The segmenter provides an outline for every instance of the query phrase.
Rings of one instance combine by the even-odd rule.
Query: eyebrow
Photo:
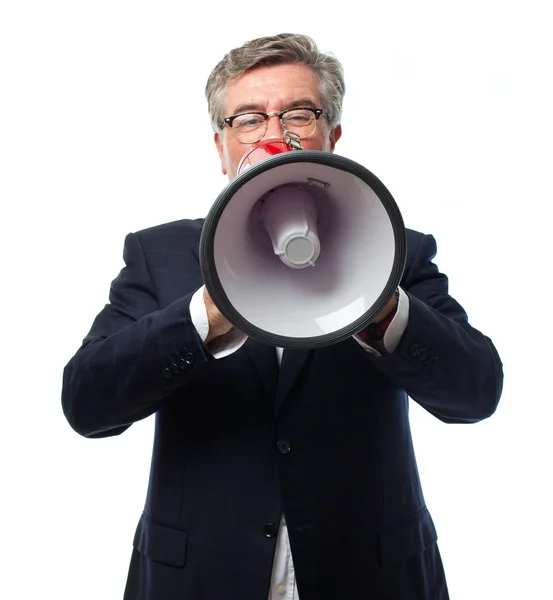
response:
[[[265,108],[265,105],[258,103],[248,103],[244,104],[241,104],[235,107],[233,115],[251,111],[260,112],[264,112]],[[286,105],[282,110],[285,110],[300,107],[313,108],[317,108],[315,104],[312,100],[305,98],[294,101]]]

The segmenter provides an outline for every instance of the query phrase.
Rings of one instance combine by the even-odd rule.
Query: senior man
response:
[[[62,403],[68,421],[79,434],[95,439],[120,434],[137,421],[155,414],[155,436],[148,492],[136,532],[125,594],[127,600],[257,600],[282,598],[308,600],[445,600],[448,594],[434,526],[421,489],[408,419],[409,396],[444,423],[473,423],[493,415],[500,397],[503,377],[501,361],[490,339],[470,325],[464,309],[448,293],[448,280],[432,261],[437,251],[434,237],[407,229],[407,264],[397,293],[368,329],[334,345],[312,350],[284,350],[264,345],[235,330],[214,305],[204,287],[197,254],[203,220],[181,220],[127,235],[124,248],[125,266],[111,285],[110,298],[64,372]],[[302,148],[332,152],[342,133],[340,118],[345,87],[341,64],[335,57],[320,52],[308,36],[285,34],[251,40],[225,55],[207,81],[206,95],[222,170],[232,181],[242,156],[259,141],[292,131],[300,137]]]

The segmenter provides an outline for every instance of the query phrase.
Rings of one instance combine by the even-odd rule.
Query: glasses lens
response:
[[[252,113],[248,113],[239,116],[234,119],[232,123],[232,129],[235,136],[238,140],[245,143],[249,143],[257,141],[263,135],[265,126],[265,119],[263,115]]]
[[[282,123],[285,129],[298,134],[302,139],[310,136],[316,131],[317,121],[315,115],[312,111],[304,109],[294,109],[286,112],[282,115]]]

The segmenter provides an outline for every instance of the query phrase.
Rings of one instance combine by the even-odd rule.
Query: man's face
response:
[[[286,64],[281,65],[257,68],[232,81],[227,84],[225,116],[250,111],[260,111],[268,113],[298,106],[317,108],[323,108],[318,88],[318,82],[316,76],[312,70],[302,65]],[[221,134],[215,133],[215,142],[220,156],[223,174],[227,174],[231,181],[236,176],[237,168],[242,157],[255,144],[243,144],[234,137],[230,127],[225,126]],[[317,129],[311,137],[301,140],[302,147],[307,150],[319,150],[332,152],[341,134],[341,126],[331,129],[324,116],[317,121]],[[283,131],[279,120],[276,116],[269,119],[267,131],[262,139],[283,138]]]

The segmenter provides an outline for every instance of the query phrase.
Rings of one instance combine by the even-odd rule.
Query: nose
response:
[[[282,138],[283,131],[281,125],[280,118],[276,115],[271,115],[267,122],[267,129],[263,139],[274,138],[278,138],[278,139]]]

